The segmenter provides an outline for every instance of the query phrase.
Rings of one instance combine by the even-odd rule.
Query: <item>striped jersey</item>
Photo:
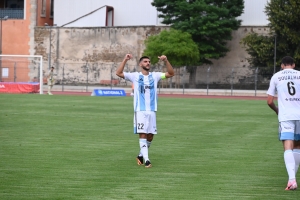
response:
[[[150,72],[149,75],[144,75],[140,72],[126,73],[124,71],[124,76],[125,80],[131,81],[133,83],[134,87],[134,111],[157,111],[157,86],[158,82],[161,80],[161,76],[165,73],[157,72]]]
[[[283,121],[294,120],[300,120],[300,71],[299,71],[292,69],[285,69],[280,71],[273,75],[271,79],[269,88],[267,92],[268,95],[275,96],[277,90],[278,100],[278,116],[279,122]]]

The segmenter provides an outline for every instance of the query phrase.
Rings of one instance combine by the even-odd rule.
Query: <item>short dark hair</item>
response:
[[[291,65],[295,64],[294,61],[294,59],[293,58],[289,56],[286,56],[282,58],[281,63],[282,64],[286,66],[287,65]]]
[[[150,60],[151,59],[147,56],[142,56],[139,60],[140,63],[144,58],[145,60],[145,58]]]

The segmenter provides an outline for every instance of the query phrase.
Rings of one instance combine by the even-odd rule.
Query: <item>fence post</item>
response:
[[[258,82],[257,78],[258,72],[258,68],[256,68],[255,73],[255,97],[257,93],[257,80]]]
[[[209,92],[209,79],[210,67],[207,69],[207,96]]]
[[[233,79],[234,75],[233,77],[234,69],[235,68],[232,68],[231,79],[231,97],[233,94]]]
[[[63,64],[62,75],[62,91],[64,91],[64,68],[65,64]]]
[[[38,77],[38,82],[40,82],[40,67],[38,67],[38,72],[37,79]],[[41,87],[41,89],[42,89],[42,88]]]
[[[184,95],[184,88],[185,90],[184,85],[184,77],[186,69],[186,66],[184,66],[183,69],[183,71],[181,75],[182,79],[181,77],[182,82],[183,92]]]
[[[113,64],[111,66],[111,75],[110,82],[111,80],[110,86],[111,88],[109,89],[112,89],[112,76]]]
[[[88,62],[86,62],[87,75],[86,80],[86,92],[88,92],[88,74],[89,70],[88,66]]]
[[[16,65],[16,61],[14,64],[14,82],[16,82],[16,77],[17,79],[16,72],[16,67],[17,69]]]

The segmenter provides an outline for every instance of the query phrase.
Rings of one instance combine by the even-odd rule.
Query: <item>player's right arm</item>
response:
[[[268,95],[267,102],[268,106],[273,110],[274,110],[277,115],[278,115],[278,107],[275,105],[274,100],[274,96],[270,95]]]
[[[118,67],[116,71],[116,75],[121,78],[124,78],[124,75],[123,71],[126,64],[128,60],[129,60],[133,57],[132,56],[131,54],[126,54],[123,60]]]
[[[270,108],[278,115],[278,108],[275,104],[274,101],[274,97],[276,93],[276,87],[274,75],[271,79],[269,88],[267,92],[268,96],[267,99],[267,103]]]

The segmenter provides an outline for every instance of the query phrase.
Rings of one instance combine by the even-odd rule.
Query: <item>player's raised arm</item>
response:
[[[160,60],[165,62],[167,68],[167,72],[165,74],[166,78],[170,78],[174,76],[174,71],[172,66],[165,55],[160,56],[158,57]]]
[[[132,57],[132,55],[130,54],[126,54],[123,60],[118,67],[116,71],[116,75],[119,77],[124,78],[124,74],[123,72],[125,65],[129,59],[130,60]]]

